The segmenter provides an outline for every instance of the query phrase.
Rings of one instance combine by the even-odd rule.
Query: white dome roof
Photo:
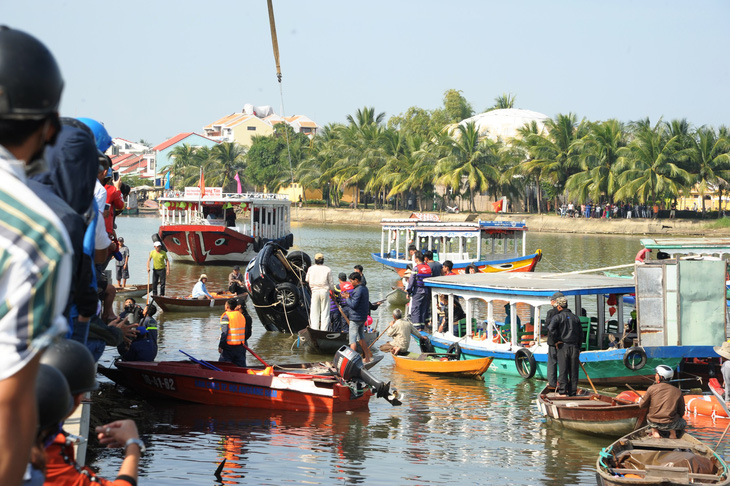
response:
[[[461,121],[459,124],[464,126],[470,122],[474,122],[479,131],[480,136],[486,136],[491,139],[495,140],[499,138],[505,141],[516,136],[518,129],[531,122],[536,120],[539,131],[543,129],[545,121],[550,118],[547,115],[533,111],[521,109],[498,109],[476,115]]]

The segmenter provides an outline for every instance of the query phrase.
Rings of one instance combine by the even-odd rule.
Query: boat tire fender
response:
[[[525,348],[519,348],[515,354],[515,362],[518,373],[525,379],[529,379],[533,378],[536,372],[536,362],[532,352]]]
[[[447,351],[448,354],[455,354],[456,356],[456,360],[461,360],[463,354],[460,346],[458,342],[454,342],[456,343],[451,344]]]
[[[623,361],[625,366],[629,369],[635,371],[640,370],[646,365],[647,361],[647,356],[645,350],[641,347],[632,347],[624,354]]]

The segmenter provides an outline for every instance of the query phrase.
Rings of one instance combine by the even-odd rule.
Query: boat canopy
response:
[[[648,249],[660,251],[673,255],[704,255],[715,256],[730,255],[730,238],[661,238],[657,239],[651,238],[640,239],[641,244]]]
[[[539,344],[545,341],[544,315],[541,319],[541,306],[550,306],[550,297],[556,292],[562,292],[569,300],[569,306],[578,316],[589,300],[596,304],[593,317],[581,316],[588,330],[588,339],[594,343],[596,349],[604,348],[604,335],[609,332],[617,334],[623,333],[624,311],[623,295],[634,293],[635,287],[632,281],[624,278],[599,275],[532,272],[517,273],[501,272],[444,276],[425,279],[425,285],[432,289],[432,315],[438,315],[438,298],[440,294],[448,295],[449,325],[445,333],[450,337],[464,337],[471,340],[480,338],[495,343],[503,342],[505,349],[523,346],[528,343]],[[466,314],[465,330],[457,329],[453,321],[454,300],[457,296],[465,301],[464,310]],[[476,318],[478,301],[487,304],[486,326],[482,327]],[[499,323],[497,316],[503,312],[494,304],[498,301],[509,307],[510,322]],[[526,319],[521,328],[517,320],[520,311]],[[509,335],[505,338],[503,330],[509,328]]]

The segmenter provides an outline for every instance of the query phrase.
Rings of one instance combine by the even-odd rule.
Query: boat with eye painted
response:
[[[309,373],[306,364],[300,369],[294,365],[282,366],[260,366],[240,367],[231,363],[217,362],[211,363],[196,359],[193,361],[135,362],[115,361],[115,368],[99,367],[99,371],[109,379],[146,397],[178,400],[209,405],[327,413],[351,411],[366,408],[372,395],[384,398],[394,405],[400,405],[395,390],[390,391],[390,383],[381,382],[370,375],[358,354],[348,348],[338,350],[332,365],[327,367],[331,373],[323,375],[320,369]]]
[[[169,191],[158,201],[161,223],[158,234],[168,251],[175,255],[175,260],[199,264],[218,263],[235,264],[252,260],[267,241],[274,241],[285,249],[293,245],[293,236],[290,230],[290,200],[284,195],[255,193],[245,194],[223,193],[222,187],[204,187],[202,198],[200,187],[186,187],[184,192]]]

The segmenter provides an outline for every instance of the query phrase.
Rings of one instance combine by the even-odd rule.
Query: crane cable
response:
[[[269,17],[271,34],[277,75],[280,90],[281,110],[281,115],[283,119],[285,117],[282,79],[280,64],[278,44],[273,7],[273,0],[267,0],[268,11]],[[285,128],[285,135],[287,147],[287,151],[290,168],[291,181],[293,189],[294,183],[294,178],[292,161],[288,134],[288,130]]]

